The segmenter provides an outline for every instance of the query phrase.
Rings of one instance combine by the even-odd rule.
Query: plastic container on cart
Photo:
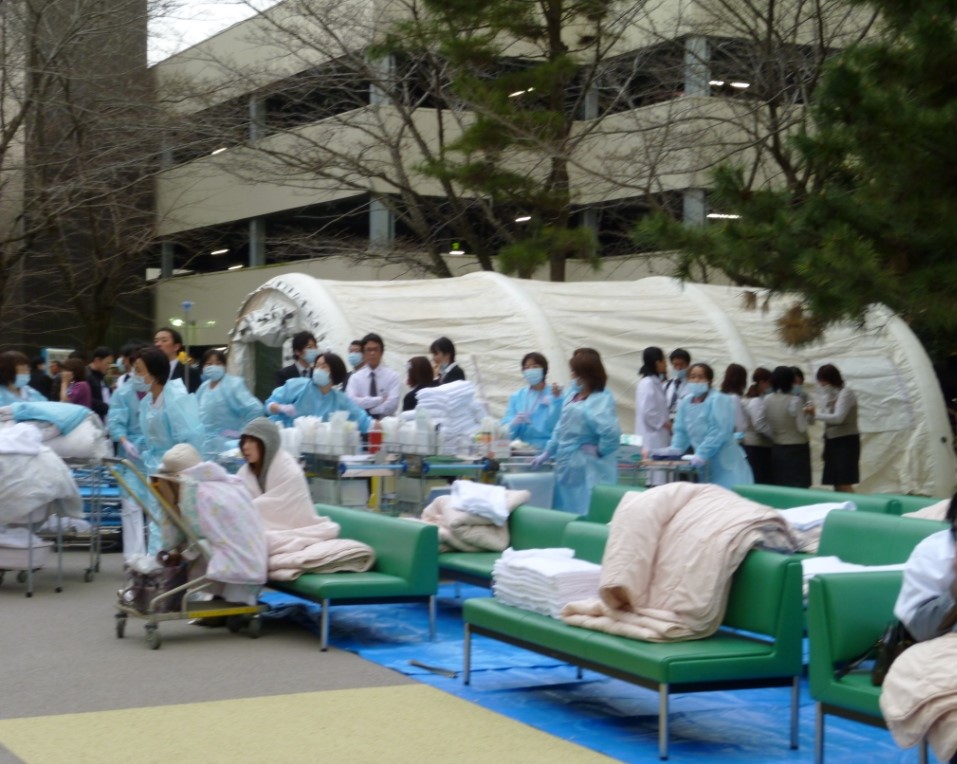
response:
[[[0,571],[25,571],[29,569],[38,570],[45,566],[54,548],[53,542],[39,541],[33,545],[32,556],[32,566],[29,557],[29,549],[25,547],[12,547],[0,545]]]

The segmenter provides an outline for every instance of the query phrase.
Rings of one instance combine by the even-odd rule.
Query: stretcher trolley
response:
[[[258,638],[261,626],[261,613],[268,609],[264,605],[239,603],[213,599],[194,599],[195,595],[206,592],[219,583],[202,574],[189,579],[187,570],[201,562],[208,563],[211,555],[209,542],[201,537],[193,525],[181,512],[174,495],[160,487],[161,480],[149,480],[129,460],[108,459],[110,472],[124,491],[137,502],[155,524],[161,528],[175,527],[183,540],[177,548],[161,552],[156,556],[163,566],[157,571],[146,574],[133,574],[130,586],[120,591],[115,613],[115,629],[118,638],[124,638],[127,619],[132,618],[144,620],[147,646],[155,651],[163,644],[158,624],[165,621],[201,619],[209,624],[212,619],[224,619],[229,631],[236,633],[245,627],[250,637]],[[116,468],[119,464],[128,470],[131,479],[141,481],[156,501],[158,512],[138,495],[129,484],[125,475]]]

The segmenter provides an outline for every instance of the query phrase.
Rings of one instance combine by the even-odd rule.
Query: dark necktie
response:
[[[370,371],[370,378],[369,393],[370,397],[377,397],[378,393],[375,375],[373,371]]]
[[[675,408],[678,397],[680,382],[676,381],[672,388],[672,395],[670,403],[670,408],[673,409]]]
[[[301,376],[305,378],[306,377],[310,376],[310,374],[309,369],[303,369],[302,372]]]

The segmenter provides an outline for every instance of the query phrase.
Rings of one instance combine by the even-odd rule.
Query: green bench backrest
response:
[[[568,524],[565,528],[563,538],[560,546],[572,548],[575,552],[576,558],[600,564],[602,560],[609,533],[609,526],[602,524],[580,521]]]
[[[801,638],[802,628],[801,564],[797,557],[761,550],[751,550],[734,575],[723,625],[733,628],[773,636],[778,640],[785,640],[792,649]]]
[[[361,541],[373,547],[376,553],[375,571],[405,578],[415,590],[428,589],[438,582],[438,539],[437,526],[411,521],[358,509],[352,509],[324,504],[315,504],[316,510],[320,515],[328,517],[340,525],[340,538],[349,538]]]
[[[557,510],[521,505],[510,514],[509,522],[510,546],[516,550],[555,547],[561,546],[561,540],[566,525],[579,517],[572,513]]]
[[[858,511],[897,515],[901,514],[901,503],[897,499],[879,495],[836,492],[819,489],[809,489],[759,484],[734,486],[732,490],[744,498],[779,509],[822,503],[850,501],[854,502]]]
[[[850,661],[864,654],[880,635],[893,617],[893,608],[901,587],[902,573],[898,571],[875,571],[858,573],[824,574],[811,579],[809,585],[808,616],[808,629],[810,648],[810,666],[809,675],[812,698],[834,681],[834,663]]]
[[[607,524],[611,520],[615,510],[624,494],[630,492],[640,492],[646,489],[636,486],[604,484],[597,484],[593,489],[590,499],[589,508],[585,518],[588,522]]]
[[[896,500],[900,503],[902,514],[914,512],[945,500],[941,498],[921,496],[896,494],[874,494],[884,498]]]
[[[828,514],[823,527],[818,552],[822,556],[836,556],[846,562],[867,565],[880,565],[906,562],[916,545],[926,537],[948,527],[946,523],[919,519],[855,511],[837,510]]]

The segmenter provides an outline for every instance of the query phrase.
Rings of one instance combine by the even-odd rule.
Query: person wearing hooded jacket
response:
[[[243,430],[240,439],[240,449],[246,462],[237,473],[253,498],[253,503],[258,509],[267,530],[286,530],[313,525],[319,521],[309,490],[305,474],[294,457],[282,448],[279,427],[269,419],[261,417],[249,422]]]

